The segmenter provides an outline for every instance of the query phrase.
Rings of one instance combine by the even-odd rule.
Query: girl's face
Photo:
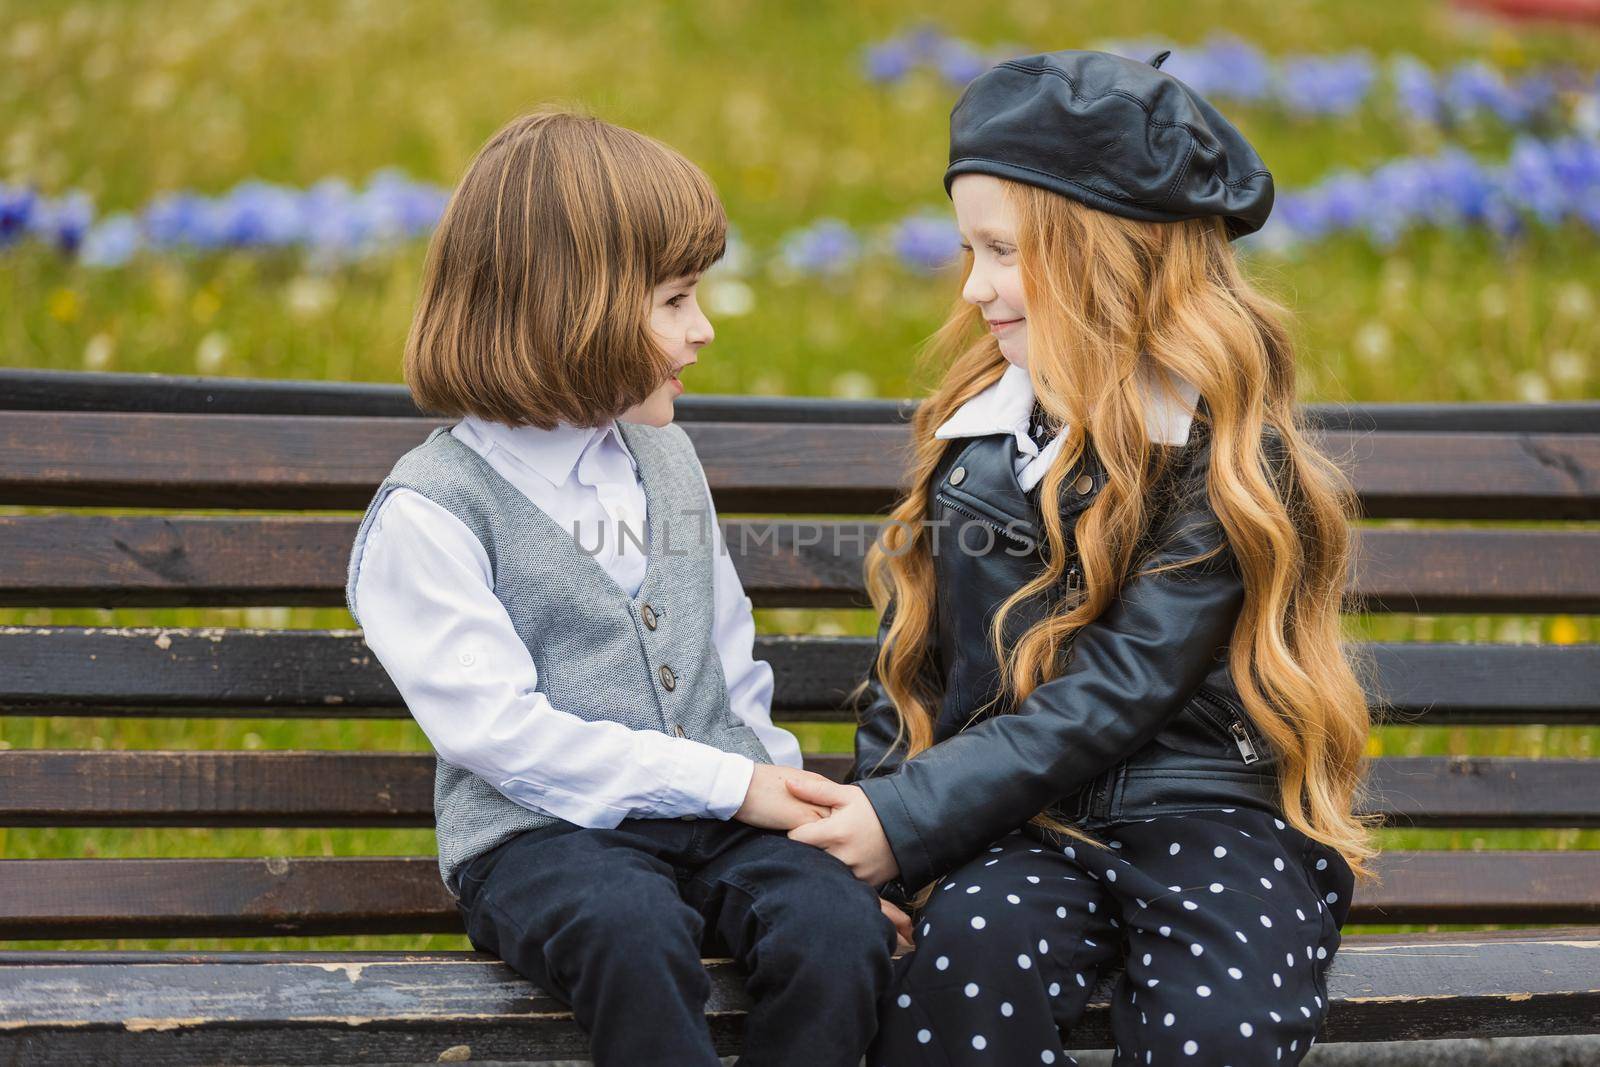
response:
[[[650,296],[649,324],[657,342],[670,358],[674,372],[653,393],[619,417],[625,421],[661,427],[671,423],[675,414],[674,400],[685,391],[678,374],[683,368],[697,362],[699,350],[714,339],[714,330],[698,305],[696,292],[699,279],[698,275],[669,280],[655,287]]]
[[[962,292],[963,299],[979,307],[1006,360],[1016,366],[1027,367],[1027,320],[1018,251],[1015,214],[1003,194],[1002,180],[982,173],[957,175],[950,189],[963,246],[974,254],[973,266]]]

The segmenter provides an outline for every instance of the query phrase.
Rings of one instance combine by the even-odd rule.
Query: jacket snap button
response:
[[[1074,487],[1080,496],[1089,494],[1095,485],[1092,476],[1088,474],[1083,474],[1074,482]]]
[[[676,676],[672,669],[667,664],[662,664],[659,669],[662,686],[669,692],[674,690],[676,685]]]
[[[653,631],[657,628],[657,617],[651,605],[645,604],[641,611],[643,621],[647,628]]]
[[[965,478],[966,472],[964,466],[958,466],[949,474],[949,484],[953,486],[959,485]]]

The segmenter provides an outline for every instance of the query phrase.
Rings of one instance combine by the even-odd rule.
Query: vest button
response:
[[[950,473],[948,481],[950,485],[957,486],[964,480],[966,473],[964,466],[958,466]]]
[[[645,604],[642,608],[641,613],[643,621],[648,629],[654,631],[657,627],[657,616],[651,605]]]
[[[1074,482],[1074,488],[1080,496],[1087,495],[1093,490],[1094,483],[1092,476],[1088,474],[1083,474]]]
[[[669,692],[675,689],[677,680],[675,674],[670,666],[663,664],[658,668],[662,686]]]

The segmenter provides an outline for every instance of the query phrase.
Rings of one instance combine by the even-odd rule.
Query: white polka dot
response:
[[[1286,825],[1281,819],[1274,818],[1274,823],[1277,829],[1281,830],[1286,829]]]
[[[1193,911],[1198,909],[1198,904],[1192,901],[1186,900],[1182,902],[1183,907],[1187,910]]]
[[[1292,953],[1286,953],[1285,957],[1287,966],[1292,968],[1294,963],[1294,958]]]
[[[1311,1018],[1311,1013],[1308,1007],[1302,1006],[1301,1005],[1299,1009],[1306,1018]]]
[[[1032,965],[1032,960],[1027,954],[1020,954],[1017,958],[1017,964],[1021,969],[1028,970]]]
[[[1049,950],[1048,942],[1042,939],[1038,943],[1038,950],[1041,955],[1048,954]]]
[[[1196,1054],[1198,1050],[1198,1044],[1192,1039],[1185,1042],[1183,1049],[1186,1055],[1192,1056]]]
[[[1202,985],[1197,987],[1196,992],[1201,998],[1209,997],[1211,994],[1210,986]]]
[[[1316,870],[1321,871],[1326,870],[1328,866],[1327,859],[1318,859],[1315,865]]]
[[[1330,904],[1337,902],[1338,898],[1338,894],[1335,892],[1330,892],[1324,898],[1327,903]]]
[[[949,965],[949,960],[947,956],[939,956],[935,961],[935,966],[937,970],[943,971],[947,969]]]
[[[1219,894],[1224,891],[1224,886],[1218,882],[1214,882],[1209,885],[1209,891],[1215,894]]]
[[[1253,1026],[1248,1022],[1241,1022],[1239,1028],[1242,1035],[1246,1037],[1249,1037],[1253,1035]]]
[[[1203,948],[1198,942],[1190,945],[1190,950],[1193,955],[1197,957],[1203,954]]]
[[[974,916],[970,921],[972,927],[977,930],[985,929],[986,921],[983,916]]]
[[[1271,881],[1265,877],[1261,877],[1259,880],[1264,889],[1271,890],[1273,886]]]
[[[1093,901],[1089,901],[1087,904],[1087,910],[1093,915],[1097,909],[1097,904]]]
[[[1180,843],[1174,842],[1169,845],[1169,855],[1175,856],[1180,852],[1181,848]]]
[[[975,983],[969,982],[964,988],[965,995],[969,998],[974,998],[978,996],[980,991],[979,986]]]
[[[1318,959],[1326,959],[1327,955],[1325,947],[1318,947],[1317,950],[1316,955]]]
[[[1002,1002],[1000,1009],[1002,1015],[1009,1018],[1014,1014],[1014,1008],[1010,1002]]]
[[[986,867],[995,865],[999,860],[990,860],[983,865]]]
[[[1225,847],[1218,845],[1213,850],[1214,857],[1219,859],[1224,857],[1227,855],[1227,851]]]
[[[1170,1027],[1175,1023],[1175,1016],[1171,1013],[1167,1013],[1163,1019],[1163,1025]]]
[[[931,1032],[927,1029],[920,1029],[917,1033],[917,1039],[919,1043],[928,1044],[931,1040]]]
[[[1165,937],[1169,937],[1171,932],[1171,926],[1164,925],[1158,928],[1161,936]]]
[[[1313,950],[1312,946],[1308,945],[1306,947],[1306,953],[1308,961],[1313,958]]]
[[[1015,894],[1008,894],[1006,898],[1009,903],[1016,904],[1020,904],[1020,897]]]
[[[901,994],[897,999],[897,1003],[900,1008],[908,1008],[912,999],[906,994]]]
[[[1272,979],[1275,987],[1282,987],[1282,978],[1278,973],[1274,972],[1272,975]]]
[[[1053,1064],[1056,1058],[1055,1053],[1049,1050],[1045,1050],[1041,1052],[1041,1062],[1047,1064]]]
[[[1060,983],[1052,982],[1048,988],[1048,992],[1049,996],[1054,997],[1059,996],[1061,990]]]
[[[1145,966],[1149,966],[1152,961],[1152,955],[1148,953],[1143,955],[1142,961]]]
[[[974,885],[967,888],[966,892],[969,894],[974,894],[980,891],[980,885]]]
[[[987,1042],[985,1038],[981,1035],[974,1035],[971,1042],[973,1048],[980,1051],[986,1048]]]
[[[1068,846],[1063,849],[1064,854],[1071,859],[1075,859],[1076,857],[1075,849],[1071,846]]]
[[[1080,987],[1086,987],[1086,981],[1083,974],[1081,973],[1075,973],[1075,980]]]
[[[1263,926],[1267,928],[1271,928],[1273,924],[1268,916],[1264,915],[1260,915],[1260,921]]]
[[[991,853],[999,853],[1003,851],[1003,848],[1000,846],[995,846],[987,850]]]
[[[1302,909],[1296,907],[1296,915],[1301,921],[1305,921],[1306,917]]]
[[[1236,967],[1229,967],[1227,972],[1233,979],[1237,980],[1242,979],[1242,971]]]
[[[1123,847],[1123,843],[1118,840],[1112,840],[1108,842],[1109,847],[1116,849],[1120,849]]]
[[[1063,906],[1061,906],[1056,909],[1056,917],[1064,919],[1067,915],[1067,909]]]
[[[1139,908],[1144,909],[1148,909],[1148,904],[1142,899],[1136,897],[1135,900]]]
[[[1114,882],[1116,881],[1116,871],[1109,869],[1105,871],[1105,877],[1107,881]]]
[[[1241,931],[1235,931],[1235,936],[1243,943],[1248,943],[1248,937]]]
[[[1096,947],[1097,943],[1092,940],[1086,938],[1084,941],[1084,944],[1089,947]],[[1116,925],[1114,921],[1113,920],[1113,925]]]
[[[923,936],[927,936],[931,928],[931,924],[925,922],[922,931]]]
[[[1037,876],[1029,875],[1026,880],[1032,884],[1039,884],[1041,879]]]
[[[1149,978],[1147,981],[1147,988],[1153,988],[1159,984],[1159,979],[1155,978]]]
[[[1268,1013],[1271,1019],[1275,1022],[1281,1022],[1282,1018],[1276,1011],[1269,1011]]]
[[[1285,871],[1285,864],[1281,857],[1279,858],[1274,858],[1274,868],[1280,872]]]

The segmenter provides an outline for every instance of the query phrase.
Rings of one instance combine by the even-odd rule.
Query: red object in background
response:
[[[1568,23],[1584,23],[1600,27],[1600,0],[1453,0],[1456,7],[1486,12],[1510,19],[1558,21]]]

